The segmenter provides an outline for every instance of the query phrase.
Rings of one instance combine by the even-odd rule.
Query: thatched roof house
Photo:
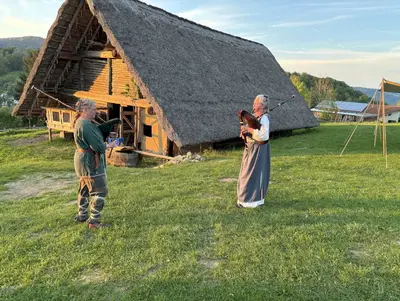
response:
[[[258,94],[269,94],[273,105],[293,94],[296,98],[271,113],[272,131],[316,127],[318,123],[301,97],[269,50],[261,44],[230,35],[208,28],[135,0],[66,0],[61,6],[56,20],[50,29],[36,62],[27,80],[25,88],[14,113],[20,115],[40,115],[43,107],[52,107],[58,104],[29,88],[33,85],[71,105],[77,100],[69,96],[89,96],[95,92],[94,99],[104,105],[115,103],[124,106],[135,106],[135,100],[144,99],[153,107],[156,117],[167,137],[179,147],[229,139],[238,136],[239,125],[236,113],[238,109],[251,109],[253,99]],[[120,88],[132,79],[139,91],[136,96],[128,95]],[[112,55],[94,54],[94,50],[101,51],[112,50]],[[111,74],[111,68],[118,70]]]

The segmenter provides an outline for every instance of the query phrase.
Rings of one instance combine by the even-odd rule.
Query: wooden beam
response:
[[[58,46],[58,47],[55,53],[49,69],[47,73],[41,86],[42,90],[46,84],[49,78],[49,77],[53,72],[57,64],[59,55],[63,47],[69,36],[73,26],[85,1],[81,1],[78,7],[75,12],[73,17],[70,22],[64,36],[63,36],[62,40]]]
[[[74,61],[79,61],[83,58],[80,56],[75,54],[75,53],[67,51],[61,51],[59,57],[61,59],[69,60]]]
[[[106,44],[99,42],[95,41],[94,38],[93,39],[88,41],[89,44],[88,45],[86,49],[90,49],[88,48],[92,45],[97,46],[104,48],[106,45]],[[101,25],[99,25],[94,35],[95,36],[101,27]]]
[[[61,51],[59,57],[61,59],[71,60],[75,61],[79,61],[83,59],[84,58],[90,58],[111,59],[119,59],[121,58],[119,54],[118,54],[115,49],[110,51],[86,51],[78,53],[71,52],[67,51]]]
[[[65,89],[59,92],[64,95],[77,97],[78,98],[86,98],[91,99],[97,101],[120,104],[126,106],[135,106],[145,108],[151,107],[151,104],[145,99],[134,99],[130,97],[122,95],[115,95],[99,94],[86,91],[81,91]]]
[[[134,126],[130,121],[125,115],[124,113],[122,117],[123,117],[123,118],[132,130],[135,131],[135,127]]]
[[[176,158],[172,157],[158,154],[142,151],[138,150],[133,150],[133,152],[137,152],[136,153],[149,156],[156,157],[168,160],[173,160]]]
[[[92,25],[92,23],[95,19],[94,15],[93,14],[87,25],[84,31],[77,44],[75,48],[75,53],[78,52],[79,49],[81,45],[85,38],[87,38],[87,34]]]
[[[119,58],[119,56],[116,52],[116,51],[111,50],[113,51],[86,51],[80,54],[80,56],[87,58],[97,58],[108,59]]]

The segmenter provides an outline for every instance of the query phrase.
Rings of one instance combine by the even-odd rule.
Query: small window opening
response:
[[[59,112],[53,112],[52,117],[53,115],[53,121],[60,121],[60,117]]]
[[[144,124],[143,127],[143,132],[144,136],[151,137],[152,137],[152,126]]]

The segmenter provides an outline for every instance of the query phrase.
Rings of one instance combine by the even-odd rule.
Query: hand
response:
[[[112,148],[117,147],[117,145],[116,140],[113,140],[113,141],[105,146],[108,148]]]
[[[244,139],[244,135],[246,131],[246,127],[245,126],[241,126],[240,129],[240,133],[239,137],[243,139]]]

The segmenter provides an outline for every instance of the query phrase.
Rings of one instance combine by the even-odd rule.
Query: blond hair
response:
[[[258,99],[262,105],[265,112],[269,111],[268,110],[269,104],[269,96],[265,94],[261,94],[256,96],[255,100]]]
[[[76,121],[81,117],[81,113],[85,112],[91,107],[96,105],[96,102],[92,100],[88,99],[79,99],[76,104],[75,107],[75,109],[77,113],[73,122],[73,126],[75,126]]]

